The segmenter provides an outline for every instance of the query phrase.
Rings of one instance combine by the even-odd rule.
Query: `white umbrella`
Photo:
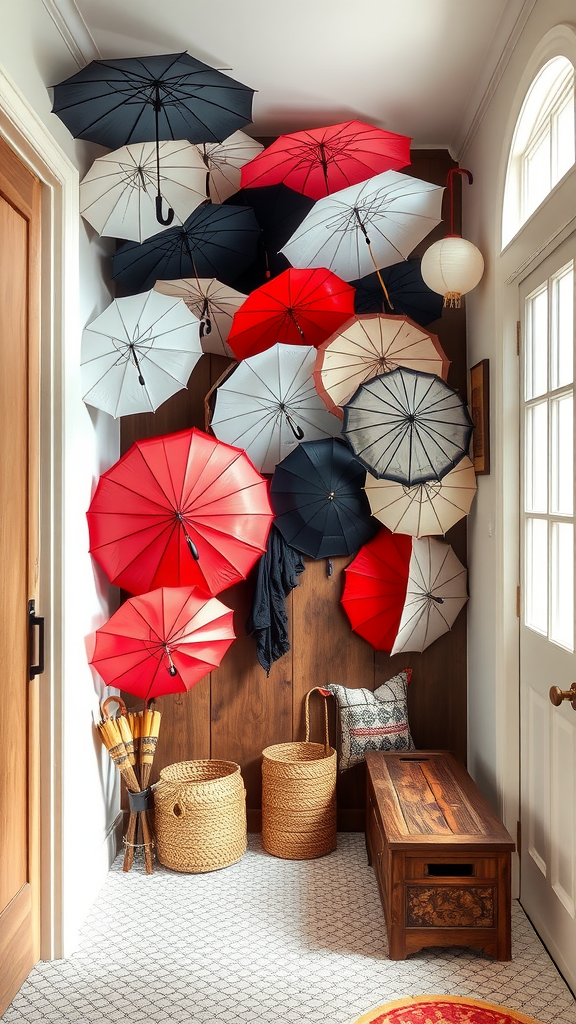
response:
[[[407,259],[414,247],[441,221],[442,187],[395,171],[388,171],[318,200],[281,251],[294,267],[326,267],[347,281],[359,279],[373,272],[375,267],[381,269]]]
[[[443,634],[449,630],[467,599],[467,572],[449,544],[430,537],[413,539],[406,596],[398,632],[390,655],[408,651],[422,651]]]
[[[234,358],[233,352],[226,342],[230,331],[234,314],[246,299],[246,295],[220,282],[215,278],[185,278],[176,280],[157,280],[153,289],[164,294],[182,298],[191,312],[201,320],[200,336],[202,351]]]
[[[315,389],[312,374],[317,350],[311,346],[277,344],[263,352],[243,360],[216,392],[216,403],[211,427],[217,438],[230,444],[244,448],[259,472],[272,473],[279,462],[294,449],[301,440],[310,441],[336,436],[342,427],[339,419],[328,412]]]
[[[472,461],[466,456],[447,474],[440,481],[434,480],[410,487],[392,480],[378,479],[367,473],[365,488],[373,515],[392,531],[417,537],[445,534],[453,525],[469,513],[476,490],[476,477]]]
[[[81,372],[84,401],[116,417],[153,411],[172,395],[186,387],[190,374],[202,354],[199,338],[200,322],[188,309],[182,300],[150,291],[144,293],[115,300],[93,321],[85,328],[82,338]]]
[[[265,148],[259,143],[241,131],[236,131],[221,143],[201,143],[197,146],[209,174],[209,193],[212,203],[221,203],[240,189],[241,183],[241,168],[255,157]]]
[[[125,146],[96,160],[80,185],[80,212],[99,234],[141,242],[163,229],[156,216],[157,179],[156,142],[146,142]],[[196,146],[184,141],[165,141],[159,143],[160,167],[160,188],[163,199],[174,211],[174,223],[182,224],[196,207],[206,200],[206,167]]]

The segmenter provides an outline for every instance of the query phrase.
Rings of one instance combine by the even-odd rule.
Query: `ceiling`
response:
[[[356,118],[412,137],[416,146],[448,146],[456,155],[493,80],[499,62],[535,0],[300,0],[74,0],[101,57],[131,56],[185,50],[214,67],[229,69],[232,76],[255,89],[252,135],[269,135]]]

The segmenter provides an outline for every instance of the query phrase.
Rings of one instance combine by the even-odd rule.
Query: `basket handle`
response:
[[[324,699],[324,712],[325,734],[325,750],[328,755],[330,749],[328,711],[328,703],[327,698],[331,692],[321,687],[314,687],[306,694],[305,701],[305,723],[306,729],[305,740],[309,743],[310,729],[310,725],[309,702],[311,694],[316,691],[320,693]]]
[[[116,702],[121,715],[126,715],[127,709],[125,704],[121,697],[114,695],[110,695],[101,705],[101,709],[102,715],[105,720],[111,717],[108,708],[109,702]]]

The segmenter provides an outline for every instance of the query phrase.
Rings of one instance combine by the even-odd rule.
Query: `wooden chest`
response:
[[[367,802],[366,837],[369,861],[375,870],[384,909],[391,959],[399,960],[424,947],[457,945],[478,947],[499,960],[511,960],[511,896],[510,885],[511,853],[516,846],[506,829],[487,803],[462,765],[450,753],[435,751],[401,753],[367,752]]]

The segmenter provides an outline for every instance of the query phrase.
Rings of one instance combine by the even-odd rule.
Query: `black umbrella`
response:
[[[75,137],[85,139],[113,149],[131,143],[166,140],[187,140],[191,142],[221,142],[236,130],[251,122],[253,90],[184,52],[175,54],[93,61],[74,75],[54,87],[53,112],[57,114]],[[159,153],[157,145],[158,194],[156,202],[158,221],[164,224],[172,223],[173,214],[163,218],[161,207]]]
[[[251,291],[292,266],[287,259],[279,250],[297,229],[313,206],[315,201],[282,184],[262,187],[242,189],[225,201],[227,204],[244,205],[252,208],[263,232],[259,242],[256,264],[234,284],[242,291]]]
[[[216,278],[228,285],[254,261],[260,229],[251,209],[206,203],[196,209],[182,226],[168,228],[140,243],[129,242],[121,246],[112,260],[114,277],[131,293],[152,288],[157,279],[170,280],[192,277],[197,278]]]
[[[376,478],[392,480],[410,487],[444,477],[469,451],[473,424],[465,402],[459,394],[437,376],[400,366],[390,372],[376,376],[360,385],[344,407],[344,436],[358,459]]]
[[[275,525],[289,545],[315,559],[351,554],[374,536],[380,526],[371,516],[369,503],[363,488],[366,476],[365,470],[353,456],[345,444],[337,439],[302,442],[276,467],[271,486],[271,503],[276,516]]]
[[[443,298],[428,287],[421,276],[420,259],[415,258],[395,264],[380,271],[389,296],[387,301],[377,274],[373,273],[359,280],[350,282],[356,289],[355,308],[356,314],[372,312],[404,314],[422,326],[426,326],[441,316],[443,304]]]

